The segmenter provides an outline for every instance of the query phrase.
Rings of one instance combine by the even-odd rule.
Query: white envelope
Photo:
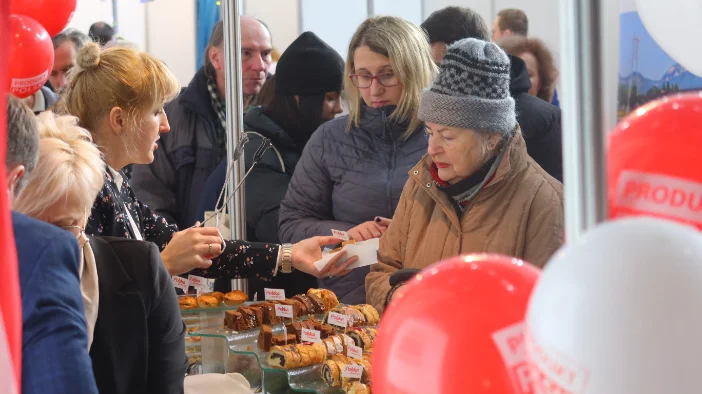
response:
[[[346,259],[356,256],[359,257],[358,261],[350,265],[349,268],[353,269],[374,264],[378,262],[377,253],[379,246],[379,238],[375,238],[370,240],[349,244],[343,247],[341,251],[347,251],[345,258]],[[325,249],[322,254],[323,254],[322,259],[314,263],[316,267],[320,272],[338,252],[330,253],[330,249]]]

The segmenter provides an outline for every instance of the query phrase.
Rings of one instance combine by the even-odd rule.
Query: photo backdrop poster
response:
[[[622,0],[620,18],[620,47],[618,89],[618,119],[622,118],[638,107],[650,101],[668,94],[684,91],[702,90],[702,79],[684,68],[660,47],[646,29],[636,9],[635,0]],[[680,37],[693,41],[700,37]],[[690,50],[700,50],[691,45]]]

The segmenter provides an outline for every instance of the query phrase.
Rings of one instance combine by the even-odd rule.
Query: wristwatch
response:
[[[281,263],[281,272],[287,274],[291,273],[293,271],[292,262],[292,244],[282,244],[281,247],[282,254]]]

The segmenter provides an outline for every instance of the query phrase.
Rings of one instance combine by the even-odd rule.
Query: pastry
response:
[[[262,315],[257,317],[256,311],[250,308],[241,306],[238,310],[242,315],[246,323],[246,329],[250,329],[258,327],[262,324]]]
[[[301,294],[303,295],[297,295],[291,298],[294,300],[297,300],[301,302],[304,306],[304,308],[305,312],[300,312],[303,314],[307,314],[311,315],[315,314],[316,308],[314,304],[312,302],[307,295]]]
[[[197,303],[200,308],[212,308],[217,307],[219,303],[217,299],[215,297],[211,296],[202,295],[197,297]]]
[[[239,290],[234,290],[236,291],[229,292],[224,295],[224,303],[231,306],[235,306],[243,304],[248,298],[246,294]]]
[[[203,294],[203,295],[215,297],[218,301],[218,303],[222,303],[224,299],[224,293],[220,292],[210,292],[212,293],[207,293]]]
[[[366,383],[370,383],[371,381],[371,376],[372,368],[371,363],[368,359],[364,358],[360,360],[354,360],[354,361],[362,366],[363,366],[363,370],[361,380],[361,382]]]
[[[280,369],[289,369],[309,366],[314,364],[318,364],[323,362],[326,356],[326,352],[323,346],[320,344],[305,345],[296,345],[274,346],[269,353],[267,360],[270,367]]]
[[[339,366],[336,361],[332,360],[326,360],[323,365],[321,369],[322,379],[328,386],[333,387],[341,387],[341,370]]]
[[[309,314],[309,313],[306,306],[302,301],[295,299],[288,299],[287,301],[293,305],[294,309],[298,310],[297,311],[298,316],[304,316]]]
[[[253,311],[256,316],[257,324],[257,326],[262,326],[260,325],[264,324],[263,317],[263,307],[254,305],[250,305],[245,307]]]
[[[316,314],[324,314],[327,310],[324,301],[318,296],[314,294],[307,294],[308,297],[314,306],[315,315]]]
[[[327,338],[331,336],[336,335],[336,329],[332,326],[327,324],[323,324],[320,329],[321,333],[321,337],[322,339]]]
[[[350,327],[358,327],[363,326],[367,324],[366,318],[362,312],[354,308],[347,307],[343,309],[345,309],[345,313],[348,317]]]
[[[292,334],[295,336],[296,340],[297,343],[301,342],[302,330],[303,328],[307,328],[304,324],[304,322],[296,321],[298,322],[293,322],[285,324],[286,330],[287,333]]]
[[[325,307],[327,311],[331,310],[335,308],[340,304],[335,293],[327,289],[315,289],[313,288],[308,290],[307,295],[315,295],[323,300]]]
[[[363,304],[359,305],[354,305],[350,307],[361,312],[364,316],[368,325],[375,325],[379,324],[379,314],[375,308],[368,304]]]
[[[319,321],[315,318],[313,317],[309,317],[311,318],[307,320],[311,325],[312,327],[312,329],[320,331],[322,330],[323,323]]]
[[[272,325],[277,324],[281,322],[280,318],[275,314],[275,308],[274,304],[265,302],[267,303],[262,303],[251,305],[251,307],[256,307],[261,309],[262,313],[263,320],[263,324],[267,324]]]
[[[360,347],[364,350],[372,348],[375,338],[377,334],[377,329],[373,328],[362,328],[360,329],[355,329],[348,332],[348,334],[354,341],[356,346]]]
[[[336,248],[330,251],[330,253],[335,253],[339,252],[347,245],[352,244],[356,244],[356,241],[354,240],[350,240],[348,241],[342,241],[339,247]]]
[[[344,391],[345,389],[346,394],[369,394],[371,393],[370,388],[369,386],[360,382],[352,382],[349,386],[345,387]]]
[[[249,329],[248,325],[244,317],[241,312],[237,311],[233,311],[225,311],[225,318],[224,322],[227,327],[232,330],[239,331],[244,331]]]
[[[282,346],[296,344],[296,338],[294,334],[290,333],[291,334],[281,334],[273,335],[272,338],[272,345],[275,346]]]
[[[272,344],[272,328],[267,325],[262,325],[260,331],[258,338],[258,347],[262,350],[266,352],[270,351]]]
[[[184,297],[179,297],[179,308],[185,310],[194,309],[198,307],[198,304],[196,298],[191,296],[182,296]]]

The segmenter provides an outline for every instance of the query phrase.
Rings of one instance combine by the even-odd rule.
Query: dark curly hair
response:
[[[508,53],[515,56],[527,52],[531,53],[537,60],[539,68],[539,77],[541,85],[537,94],[538,97],[548,102],[551,102],[555,85],[559,72],[555,66],[552,54],[546,46],[541,40],[522,36],[509,36],[499,41],[498,45],[504,49]]]

